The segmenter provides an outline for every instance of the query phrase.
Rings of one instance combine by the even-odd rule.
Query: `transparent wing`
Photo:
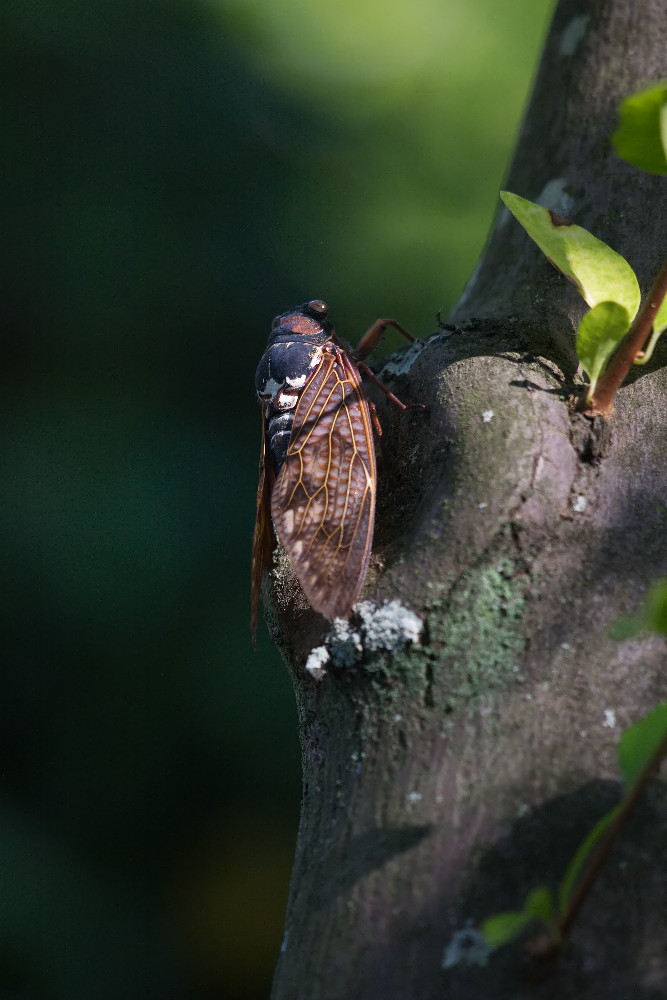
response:
[[[279,473],[273,492],[271,510],[278,538],[285,548],[304,592],[313,609],[329,618],[348,617],[361,589],[370,558],[374,521],[376,486],[375,454],[369,407],[364,396],[358,369],[344,351],[333,345],[304,387],[297,405],[286,459]]]

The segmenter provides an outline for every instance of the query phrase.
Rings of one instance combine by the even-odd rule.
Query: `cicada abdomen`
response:
[[[272,525],[288,556],[305,595],[313,609],[328,618],[348,617],[363,585],[371,553],[376,497],[376,464],[371,407],[364,394],[357,360],[336,340],[325,303],[315,299],[274,319],[268,346],[257,368],[256,387],[263,411],[263,435],[253,555],[252,590],[252,624],[255,629],[263,572],[269,567],[274,543]],[[356,358],[370,351],[387,325],[393,325],[412,340],[393,320],[378,320],[363,339]]]

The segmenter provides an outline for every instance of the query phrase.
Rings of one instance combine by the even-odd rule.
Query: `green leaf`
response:
[[[667,327],[667,295],[661,303],[654,318],[653,325],[653,330],[662,333]]]
[[[634,361],[635,364],[643,365],[647,363],[651,358],[653,351],[658,340],[661,335],[667,328],[667,296],[662,301],[655,316],[653,324],[652,334],[642,356]]]
[[[661,81],[648,88],[625,99],[620,106],[620,123],[618,129],[612,136],[612,142],[618,155],[631,164],[643,170],[657,174],[667,174],[667,81]]]
[[[564,914],[573,891],[578,881],[594,847],[618,812],[621,805],[617,805],[600,819],[582,842],[569,863],[560,885],[558,896],[559,913]]]
[[[642,631],[651,631],[660,635],[667,635],[667,578],[654,584],[649,591],[643,607],[639,613],[628,618],[623,618],[614,623],[610,630],[611,638],[620,640],[631,637]]]
[[[576,341],[576,349],[579,360],[590,379],[588,398],[593,394],[598,379],[610,357],[630,327],[631,319],[626,308],[616,302],[606,301],[597,304],[584,315],[579,325]]]
[[[613,623],[609,628],[609,635],[612,640],[620,641],[634,637],[646,629],[646,623],[644,615],[634,615],[636,616],[622,618]]]
[[[517,937],[532,920],[541,920],[548,926],[552,926],[554,921],[554,903],[553,896],[549,888],[544,886],[538,886],[530,892],[521,911],[506,911],[488,918],[480,925],[480,931],[491,947],[496,948],[505,944]]]
[[[663,580],[652,586],[648,593],[644,615],[647,628],[658,634],[667,635],[667,580]]]
[[[531,920],[532,916],[524,911],[507,911],[485,919],[480,926],[480,931],[491,947],[497,948],[509,942],[518,936]]]
[[[524,907],[524,912],[530,915],[532,918],[541,920],[548,925],[552,925],[554,918],[554,901],[552,892],[548,887],[540,886],[532,890],[526,900]]]
[[[593,307],[602,302],[613,301],[625,307],[631,320],[637,311],[640,301],[640,290],[633,270],[624,258],[584,229],[546,209],[514,194],[504,191],[499,194],[505,204],[555,267],[573,282],[589,306]]]
[[[624,731],[619,741],[617,751],[619,768],[627,790],[636,781],[658,749],[661,743],[667,739],[667,702],[662,702],[654,710],[638,722]]]

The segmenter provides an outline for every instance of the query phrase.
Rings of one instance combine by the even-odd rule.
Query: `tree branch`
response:
[[[612,443],[605,422],[568,411],[569,378],[575,371],[574,333],[580,312],[575,292],[501,214],[476,273],[452,318],[462,332],[433,335],[390,384],[401,399],[427,404],[428,414],[397,413],[377,399],[391,465],[380,477],[374,552],[363,597],[370,630],[353,616],[345,666],[333,666],[319,683],[303,670],[310,652],[323,644],[329,625],[307,608],[285,561],[279,561],[267,594],[270,626],[293,675],[303,755],[304,795],[283,947],[273,988],[273,1000],[443,1000],[513,1000],[524,993],[519,960],[508,948],[485,967],[441,969],[442,953],[454,932],[517,904],[535,884],[556,883],[582,836],[613,802],[615,733],[604,725],[606,707],[625,725],[667,697],[663,642],[654,639],[616,644],[605,635],[606,624],[636,609],[650,580],[667,573],[664,525],[667,372],[649,373],[618,393]],[[560,0],[507,186],[535,201],[543,190],[559,192],[568,205],[551,204],[620,250],[643,279],[664,249],[658,178],[644,178],[612,154],[608,142],[620,99],[663,66],[664,0]],[[568,996],[595,1000],[650,996],[647,968],[656,983],[667,984],[666,924],[661,876],[667,827],[666,796],[651,788],[644,818],[618,848],[629,875],[601,878],[577,924],[577,934],[539,1000]],[[392,600],[409,608],[422,622],[420,642],[390,648],[380,622]]]

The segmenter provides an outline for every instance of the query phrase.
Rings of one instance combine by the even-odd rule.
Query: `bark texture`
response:
[[[620,730],[667,697],[666,644],[651,637],[616,643],[604,631],[614,620],[639,608],[647,585],[667,571],[667,373],[658,358],[620,393],[611,422],[574,415],[566,403],[575,379],[574,331],[582,310],[576,294],[545,260],[519,227],[503,212],[454,318],[461,331],[432,336],[390,384],[403,399],[428,403],[429,413],[393,413],[379,402],[391,463],[381,476],[375,551],[364,598],[378,606],[397,599],[424,622],[420,642],[392,652],[357,643],[353,666],[330,668],[320,683],[303,670],[310,651],[321,643],[328,625],[305,606],[285,565],[276,568],[267,595],[271,626],[292,672],[299,707],[304,775],[302,814],[282,951],[272,993],[274,1000],[480,1000],[484,998],[662,998],[667,997],[667,788],[657,778],[586,904],[560,962],[539,982],[528,979],[519,947],[497,951],[485,967],[460,961],[443,970],[442,954],[455,933],[493,913],[519,907],[532,886],[545,883],[555,888],[578,842],[619,796],[614,750]],[[562,0],[557,11],[506,187],[572,217],[627,257],[646,290],[667,251],[666,181],[640,173],[616,158],[608,144],[622,96],[665,74],[665,0]]]

